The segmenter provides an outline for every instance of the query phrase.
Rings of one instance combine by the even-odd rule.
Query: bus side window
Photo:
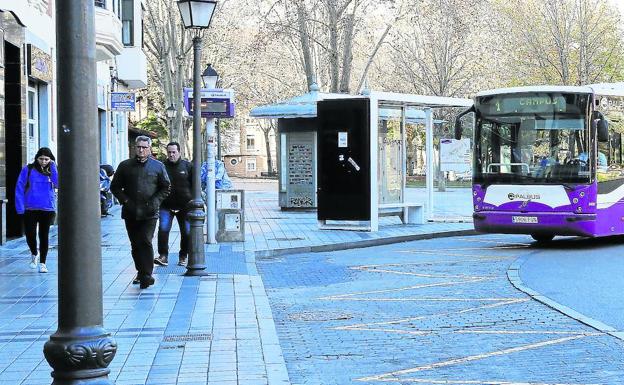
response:
[[[604,116],[609,122],[609,137],[608,141],[602,142],[598,142],[598,149],[596,174],[598,182],[598,193],[607,193],[614,190],[618,187],[624,184],[624,165],[622,141],[622,134],[624,127],[624,121],[613,115],[605,112]]]

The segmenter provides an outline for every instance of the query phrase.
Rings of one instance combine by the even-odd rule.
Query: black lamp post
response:
[[[201,146],[201,129],[200,125],[201,113],[200,67],[201,49],[201,42],[200,31],[208,27],[217,4],[217,0],[178,0],[177,3],[185,28],[197,30],[193,40],[194,57],[193,84],[193,169],[192,192],[193,198],[189,204],[189,210],[188,215],[190,223],[189,250],[189,257],[186,275],[203,275],[206,268],[205,261],[203,229],[203,222],[205,217],[203,201],[201,195],[200,170]]]
[[[169,128],[169,136],[170,142],[173,141],[172,130],[173,132],[173,121],[176,117],[177,115],[177,111],[172,103],[165,111],[166,112],[166,116],[168,120]]]
[[[46,359],[52,368],[53,385],[111,385],[108,367],[116,353],[117,344],[103,327],[101,238],[98,184],[94,178],[99,169],[98,159],[91,154],[98,147],[96,109],[90,106],[97,106],[96,83],[96,57],[94,4],[93,0],[58,0],[56,6],[57,56],[58,128],[59,160],[62,165],[59,169],[58,253],[58,328],[46,343],[43,350]]]

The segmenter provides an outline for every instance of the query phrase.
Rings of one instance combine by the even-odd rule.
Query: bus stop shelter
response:
[[[404,223],[421,223],[425,205],[430,217],[433,208],[434,160],[433,130],[434,126],[433,110],[437,108],[470,107],[474,101],[467,99],[372,91],[347,99],[318,101],[317,111],[319,135],[318,146],[318,218],[320,227],[330,229],[355,229],[378,232],[380,215],[400,215]],[[406,125],[419,121],[424,122],[425,128],[427,202],[409,202],[405,197],[406,177]],[[423,118],[417,118],[421,112]]]
[[[350,151],[349,139],[366,137],[366,182],[358,192],[358,198],[365,198],[363,204],[366,208],[365,220],[350,220],[348,214],[345,219],[339,214],[333,219],[318,221],[321,228],[354,228],[372,231],[378,231],[379,216],[401,211],[404,223],[412,210],[418,210],[418,204],[427,207],[429,217],[433,206],[434,171],[433,148],[433,108],[466,107],[472,106],[472,100],[453,98],[372,91],[366,91],[361,95],[322,93],[314,84],[308,93],[277,103],[253,108],[250,114],[253,118],[278,119],[278,148],[279,204],[282,209],[305,208],[315,208],[319,206],[319,198],[324,192],[318,181],[323,178],[324,171],[318,169],[319,164],[331,165],[334,160],[341,166],[350,165],[346,172],[358,173],[345,155],[341,161],[337,159],[341,154],[318,153],[324,148],[328,148],[319,137],[322,123],[319,117],[318,105],[326,103],[339,105],[341,100],[348,104],[350,100],[357,100],[369,106],[361,117],[360,128],[365,128],[350,136],[348,131],[335,131],[326,138],[338,146],[339,136],[347,132],[346,149]],[[406,128],[407,124],[425,124],[426,180],[427,202],[407,202],[405,195],[407,169]],[[325,182],[339,186],[345,182],[339,179]],[[336,116],[344,116],[342,108],[331,113]],[[327,157],[331,158],[327,164],[322,161]]]

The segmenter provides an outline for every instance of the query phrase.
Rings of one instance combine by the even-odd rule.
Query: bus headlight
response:
[[[581,211],[582,213],[582,207],[579,206],[579,208],[578,206],[576,211],[580,213]]]
[[[576,198],[573,198],[573,202],[574,204],[578,203],[579,199],[578,201],[578,198],[574,197]]]

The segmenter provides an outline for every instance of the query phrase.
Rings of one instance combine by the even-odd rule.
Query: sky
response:
[[[624,0],[610,0],[619,8],[621,16],[622,15],[624,15]]]

